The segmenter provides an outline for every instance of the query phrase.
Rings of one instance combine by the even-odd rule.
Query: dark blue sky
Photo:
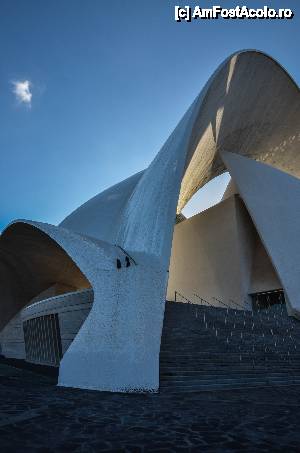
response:
[[[298,0],[266,1],[242,1],[250,6],[291,7],[296,13],[292,21],[197,21],[193,23],[176,23],[173,18],[175,2],[164,0],[124,0],[120,1],[88,0],[1,0],[0,7],[0,160],[1,180],[0,203],[0,230],[13,218],[25,218],[56,223],[87,199],[118,181],[147,166],[216,67],[232,52],[245,48],[255,48],[269,53],[281,63],[299,83],[300,75],[300,8]],[[12,82],[30,80],[32,96],[31,106],[17,102]],[[216,4],[235,6],[239,1],[201,2],[201,6]]]

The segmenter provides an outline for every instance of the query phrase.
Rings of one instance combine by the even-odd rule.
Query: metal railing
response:
[[[283,318],[283,308],[280,313],[275,310],[271,313],[273,306],[269,302],[268,311],[264,308],[263,313],[267,316],[263,316],[260,309],[255,315],[251,309],[251,317],[247,319],[246,314],[250,309],[230,299],[230,305],[215,297],[211,298],[220,304],[218,306],[214,305],[202,297],[195,293],[193,295],[200,303],[195,302],[185,296],[177,290],[175,292],[175,303],[180,298],[182,303],[186,303],[194,307],[195,317],[199,318],[197,306],[201,305],[216,309],[222,307],[227,308],[224,311],[224,323],[226,329],[223,333],[226,333],[226,344],[229,345],[238,334],[240,341],[238,347],[240,362],[242,362],[242,354],[248,354],[252,355],[252,363],[254,368],[257,364],[255,363],[258,356],[254,353],[259,350],[265,355],[258,357],[261,364],[261,358],[264,358],[265,367],[269,370],[268,353],[274,354],[282,359],[291,363],[291,349],[295,352],[297,347],[296,340],[292,335],[293,326],[292,321],[288,322],[288,320]],[[216,328],[216,319],[210,322],[206,312],[202,312],[203,322],[205,325],[205,329],[211,328],[217,338],[219,330],[221,333],[220,340],[222,337],[222,329],[219,323],[220,317]],[[283,333],[285,329],[287,334],[280,337],[276,336],[273,329],[277,329],[272,325],[265,323],[270,321],[270,317],[276,322],[276,326],[281,328]],[[229,318],[229,310],[233,311],[236,316],[238,312],[243,312],[244,318],[243,324],[240,326],[241,319]],[[279,340],[287,344],[281,352],[278,347]],[[244,333],[243,330],[249,322],[249,331]],[[250,335],[250,341],[246,337]],[[251,342],[251,335],[252,337],[252,345]],[[254,328],[256,333],[254,335]],[[247,345],[249,349],[247,352]]]

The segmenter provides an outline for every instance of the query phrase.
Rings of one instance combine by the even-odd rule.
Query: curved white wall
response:
[[[125,206],[135,187],[142,176],[144,172],[139,172],[102,192],[89,200],[69,215],[61,222],[60,226],[84,235],[96,238],[110,243],[115,245],[118,230],[120,226],[120,220]]]
[[[296,176],[300,175],[299,130],[300,104],[299,89],[280,65],[271,58],[257,51],[243,51],[230,56],[215,72],[150,165],[143,173],[134,176],[94,198],[65,219],[59,227],[27,221],[34,228],[38,228],[59,244],[73,260],[92,285],[94,292],[94,303],[91,311],[75,339],[63,358],[60,369],[60,385],[116,391],[157,391],[159,383],[159,352],[169,263],[175,218],[195,192],[212,178],[228,169],[232,174],[289,297],[290,306],[298,307],[299,283],[295,272],[298,268],[298,249],[287,242],[284,250],[278,245],[279,237],[273,235],[275,229],[281,228],[281,222],[262,221],[259,207],[252,204],[253,198],[258,199],[257,188],[248,185],[246,174],[252,168],[245,156],[271,165]],[[285,235],[290,234],[294,244],[298,231],[297,213],[287,199],[285,214],[291,227],[284,227]],[[247,163],[241,165],[246,182],[241,181],[234,164],[224,157],[223,150],[233,151],[237,158],[245,159]],[[284,188],[279,197],[280,203],[288,196],[298,196],[298,185],[282,178]],[[128,252],[134,259],[129,268],[116,269],[116,260],[124,261]],[[273,203],[270,216],[277,215]],[[112,244],[121,245],[125,252]],[[270,193],[266,192],[266,199],[270,200]],[[247,270],[247,259],[242,265]]]

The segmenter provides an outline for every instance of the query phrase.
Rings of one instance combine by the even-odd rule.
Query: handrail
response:
[[[175,290],[175,303],[177,300],[177,294],[181,296],[183,299],[187,301],[187,303],[193,304],[193,302],[192,302],[180,293],[179,291]]]
[[[270,332],[274,338],[275,345],[272,345],[262,340],[262,345],[265,351],[271,351],[280,357],[284,351],[279,351],[276,346],[277,340],[275,331],[273,334],[273,328],[270,329],[268,325],[264,324],[261,313],[258,313],[258,323],[252,318],[252,331],[254,326],[255,321],[260,329],[258,333],[265,337]],[[237,307],[240,307],[244,312],[245,317],[247,307],[245,307],[231,299],[228,300],[236,306],[231,306],[215,297],[212,298],[227,309],[227,314],[224,313],[224,320],[225,326],[228,322],[230,327],[230,317],[228,319],[229,309],[233,310],[236,314]],[[286,326],[287,338],[286,337],[288,351],[287,359],[291,361],[291,354],[297,345],[293,333],[293,326]],[[238,346],[240,361],[241,362],[244,353],[251,353],[250,349],[251,345],[248,345],[248,340],[245,339],[243,332],[239,327],[238,332],[240,338],[240,342]],[[203,313],[203,321],[206,326],[206,330],[208,327],[214,329],[217,337],[218,330],[222,331],[222,327],[214,322],[217,320],[209,319],[209,327],[205,312]],[[195,307],[199,306],[196,301],[192,301],[178,291],[176,289],[175,294],[175,303],[179,297],[182,298],[182,302],[187,302]],[[194,296],[201,301],[201,305],[207,305],[212,308],[219,308],[215,305],[214,305],[198,295],[197,293],[193,293]],[[256,347],[256,338],[252,337],[252,351],[253,355],[252,357],[253,369],[255,366],[255,356],[254,351]],[[276,326],[279,324],[284,325],[283,317],[281,317],[275,312],[274,319],[276,314]],[[248,351],[240,349],[242,344],[248,348]],[[227,331],[226,343],[228,344],[231,340],[229,342],[229,336]],[[195,308],[196,318],[198,317],[198,310]],[[272,309],[270,302],[268,305],[268,310]],[[234,321],[233,327],[235,330],[236,320],[231,320]],[[267,356],[265,354],[265,362],[267,367]],[[246,321],[244,318],[244,327]],[[220,338],[222,339],[222,334]]]
[[[236,305],[239,306],[242,310],[246,311],[245,307],[239,304],[233,300],[232,299],[228,299]]]
[[[195,296],[202,301],[203,301],[211,307],[213,308],[217,308],[214,306],[205,299],[198,295],[199,294],[194,293],[194,297]]]
[[[220,300],[215,297],[212,298],[214,299],[224,306],[225,306],[228,312],[228,309],[237,310],[233,307],[228,305],[224,302]],[[213,308],[217,308],[216,306],[211,304],[207,301],[195,293],[194,294],[195,296],[201,300],[205,301],[207,304]],[[233,300],[232,302],[234,302]]]
[[[232,308],[234,307],[228,305],[224,302],[214,297],[212,298],[216,300],[217,300],[217,301],[226,307],[227,311],[228,314],[228,309],[235,310],[236,310],[236,308]]]
[[[239,307],[244,311],[246,311],[245,307],[243,306],[231,299],[228,300],[231,302],[238,307]],[[219,298],[213,297],[213,299],[217,300],[219,302],[224,304],[225,306],[226,304],[218,299]],[[229,308],[234,309],[236,308],[229,307]]]
[[[187,303],[194,305],[198,305],[191,301],[182,294],[179,291],[175,290],[175,301],[176,303],[177,295],[177,294],[182,298],[187,301]],[[209,305],[210,307],[215,308],[217,308],[211,304],[206,300],[198,295],[194,293],[193,295],[195,296],[202,301]]]
[[[218,308],[214,305],[213,305],[205,299],[197,294],[198,293],[193,293],[193,295],[206,304],[212,308]],[[179,291],[175,290],[175,303],[177,300],[177,294],[182,298],[187,301],[187,303],[193,304],[193,302],[191,301],[182,294]],[[230,309],[235,310],[235,308],[226,304],[226,303],[220,300],[215,297],[212,298],[214,299],[227,308],[227,310]],[[232,300],[230,300],[234,303],[245,311],[246,311],[245,308],[240,305]]]

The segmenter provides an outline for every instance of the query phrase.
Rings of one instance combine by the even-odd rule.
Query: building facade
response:
[[[157,391],[159,387],[159,354],[166,298],[174,301],[176,292],[196,302],[202,298],[217,306],[223,301],[237,301],[242,308],[253,309],[254,294],[262,299],[267,292],[275,302],[277,294],[284,295],[289,315],[299,317],[300,271],[300,103],[299,88],[283,68],[269,56],[257,51],[241,51],[227,58],[214,73],[148,168],[97,195],[73,212],[58,226],[24,220],[16,220],[6,227],[0,238],[0,269],[1,281],[0,336],[3,355],[59,367],[59,385],[108,391]],[[180,212],[195,193],[208,182],[225,171],[230,173],[232,181],[219,204],[189,219],[184,219]]]

